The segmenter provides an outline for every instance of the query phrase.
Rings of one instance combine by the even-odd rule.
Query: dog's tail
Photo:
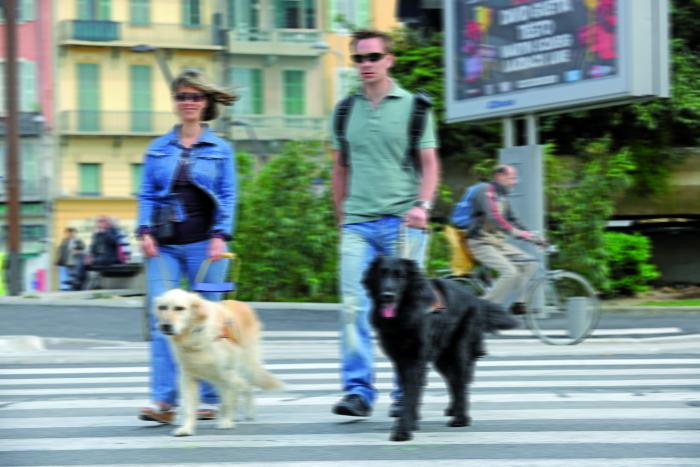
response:
[[[252,383],[256,386],[264,390],[274,390],[283,389],[284,385],[277,377],[272,374],[261,365],[259,365],[254,369],[253,374]]]

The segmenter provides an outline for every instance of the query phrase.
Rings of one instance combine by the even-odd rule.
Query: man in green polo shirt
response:
[[[419,143],[421,173],[417,172],[413,164],[405,164],[409,142],[409,128],[414,100],[413,95],[402,88],[390,77],[389,71],[394,62],[389,35],[376,31],[363,30],[353,33],[350,50],[362,84],[362,90],[354,97],[345,132],[348,152],[347,161],[342,160],[338,135],[333,133],[333,149],[335,160],[333,171],[333,192],[338,223],[341,228],[340,267],[340,284],[342,296],[341,323],[341,379],[345,397],[333,407],[333,412],[340,415],[369,416],[378,393],[374,385],[372,342],[368,318],[370,302],[361,282],[366,269],[376,255],[397,255],[397,243],[401,223],[406,222],[406,255],[422,264],[427,243],[426,227],[439,176],[439,165],[433,117],[429,112]],[[400,411],[400,387],[391,392],[394,402],[389,414],[396,417]]]

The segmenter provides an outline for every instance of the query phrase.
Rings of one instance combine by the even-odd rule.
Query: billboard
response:
[[[668,0],[444,0],[447,107],[447,121],[467,121],[538,112],[574,110],[583,106],[599,105],[644,97],[668,95]]]

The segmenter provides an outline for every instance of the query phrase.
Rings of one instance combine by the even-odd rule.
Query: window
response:
[[[93,163],[81,163],[79,166],[79,195],[86,196],[96,196],[101,195],[101,164]]]
[[[253,30],[257,31],[259,27],[260,4],[260,0],[228,0],[227,21],[229,29],[234,29],[238,32],[241,32]]]
[[[19,108],[21,112],[33,112],[38,110],[38,106],[36,88],[36,63],[31,61],[22,61],[20,64],[20,78],[19,82],[20,94],[20,99]]]
[[[284,84],[284,111],[285,115],[305,115],[305,72],[301,70],[284,70],[283,74]]]
[[[36,79],[36,63],[32,61],[19,60],[18,65],[19,76],[17,84],[20,98],[17,104],[20,112],[36,112],[39,108],[36,89],[37,84]],[[5,98],[5,63],[0,61],[0,115],[3,115],[7,112]]]
[[[370,0],[330,0],[328,11],[329,17],[329,22],[333,31],[347,33],[349,31],[346,25],[351,25],[358,29],[369,27],[369,18]],[[341,21],[338,21],[339,17],[343,17]]]
[[[253,114],[264,114],[263,81],[262,69],[233,68],[230,74],[231,80],[237,91],[240,95],[240,99],[233,105],[232,109],[233,113],[238,115]]]
[[[90,63],[77,64],[77,72],[78,78],[77,82],[78,88],[78,129],[82,131],[100,131],[100,125],[99,65]]]
[[[146,25],[150,25],[150,0],[130,0],[130,24],[138,26]]]
[[[34,140],[22,141],[20,145],[21,156],[20,161],[20,168],[21,190],[22,195],[36,197],[41,195],[42,188],[45,182],[42,178],[42,173],[39,158],[40,148],[38,139],[32,139]]]
[[[316,29],[316,0],[275,0],[276,28],[303,29]]]
[[[201,9],[199,0],[182,0],[182,5],[183,25],[191,27],[201,26]]]
[[[78,12],[78,20],[111,20],[111,7],[110,0],[77,0]]]
[[[131,193],[136,194],[140,192],[141,188],[142,177],[143,171],[143,163],[131,163]]]
[[[35,0],[17,0],[16,5],[17,5],[16,22],[25,22],[34,21],[36,18]],[[0,23],[5,23],[4,12],[4,8],[0,8]]]
[[[132,65],[130,68],[130,83],[131,89],[130,93],[131,103],[131,131],[138,132],[148,132],[152,131],[152,90],[151,67],[147,65]]]

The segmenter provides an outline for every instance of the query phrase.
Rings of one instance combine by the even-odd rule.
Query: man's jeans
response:
[[[342,307],[340,312],[341,328],[341,378],[343,390],[346,394],[358,394],[372,407],[378,393],[374,384],[373,359],[373,347],[369,322],[370,300],[362,283],[364,273],[375,256],[379,255],[396,256],[399,230],[401,218],[390,216],[374,221],[344,225],[342,229],[340,282],[342,297]],[[422,266],[423,265],[428,235],[423,229],[407,228],[405,256],[415,260]],[[347,325],[354,326],[357,338],[349,338]],[[400,395],[399,388],[392,390],[392,397],[396,398]]]
[[[207,259],[209,240],[181,245],[159,245],[159,257],[147,257],[147,293],[152,341],[151,348],[151,392],[153,401],[177,404],[177,367],[167,337],[158,330],[153,307],[153,299],[168,290],[180,287],[181,280],[184,276],[191,288],[201,264]],[[229,260],[219,260],[211,263],[202,282],[219,283],[224,282]],[[218,403],[218,396],[212,386],[205,382],[200,382],[200,399],[206,403]],[[222,293],[216,292],[201,293],[204,298],[216,301],[221,299]]]

